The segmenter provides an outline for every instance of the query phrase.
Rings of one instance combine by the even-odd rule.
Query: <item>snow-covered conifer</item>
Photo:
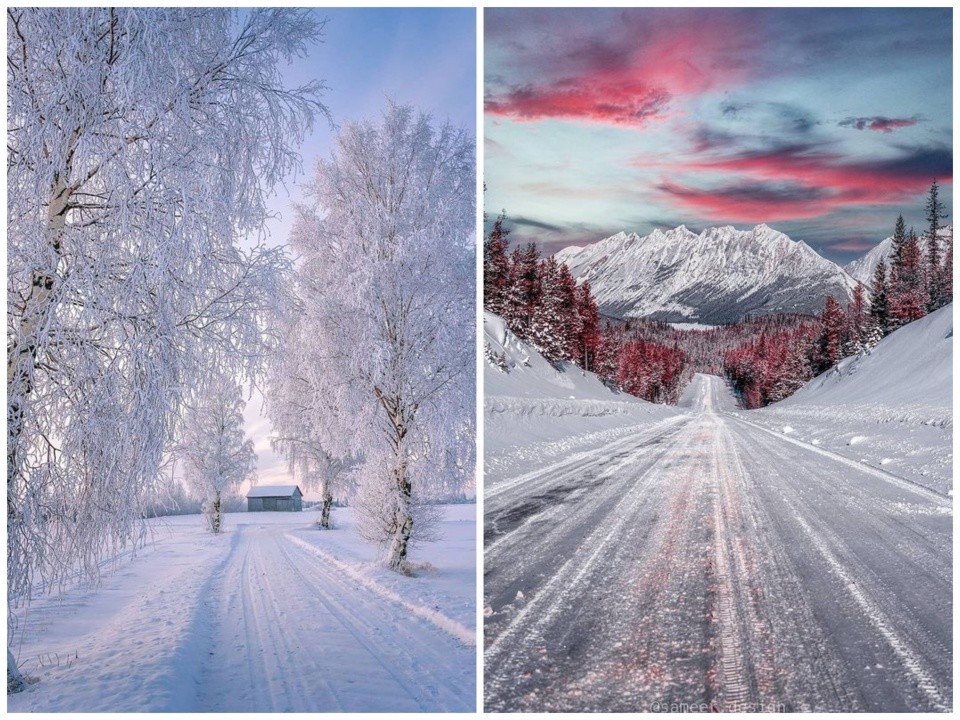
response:
[[[837,363],[843,356],[844,339],[846,334],[846,320],[843,309],[840,305],[832,296],[827,296],[825,306],[820,318],[819,361],[818,371],[828,369]]]
[[[496,219],[489,235],[484,239],[483,272],[484,285],[483,290],[483,298],[484,308],[502,316],[508,280],[510,262],[507,252],[508,242],[507,237],[508,231],[504,229],[505,214],[501,213]]]
[[[927,312],[929,298],[926,281],[923,256],[919,241],[912,228],[898,258],[891,267],[890,316],[890,327],[894,329],[925,316]]]
[[[870,291],[870,308],[869,312],[871,320],[872,334],[880,333],[880,338],[876,338],[877,343],[887,333],[889,325],[889,296],[887,267],[884,261],[880,260],[875,269]]]
[[[944,205],[939,196],[939,188],[935,180],[931,186],[925,208],[928,226],[924,234],[926,251],[924,259],[927,281],[926,286],[928,298],[927,303],[927,310],[931,312],[946,304],[944,268],[941,261],[941,252],[939,236],[939,232],[942,220],[946,219],[947,215]]]

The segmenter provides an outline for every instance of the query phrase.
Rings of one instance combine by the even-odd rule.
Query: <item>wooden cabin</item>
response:
[[[297,485],[284,485],[282,486],[254,486],[247,494],[248,512],[268,511],[281,511],[298,512],[302,511],[302,493]]]

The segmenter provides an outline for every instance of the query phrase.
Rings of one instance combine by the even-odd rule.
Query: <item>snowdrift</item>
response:
[[[488,469],[496,466],[505,452],[537,444],[561,442],[566,449],[598,439],[595,435],[600,432],[605,438],[642,423],[654,422],[677,415],[676,409],[650,403],[610,389],[593,373],[584,371],[572,363],[561,363],[556,367],[546,360],[536,349],[513,334],[498,315],[484,312],[484,350],[486,359],[484,374],[484,437]],[[572,436],[582,436],[579,442],[571,444]],[[540,447],[539,452],[550,454],[548,448]]]
[[[835,367],[814,379],[789,398],[778,404],[784,407],[811,404],[835,405],[840,404],[867,403],[895,408],[924,407],[940,414],[949,423],[951,419],[952,365],[952,304],[896,331],[884,339],[869,353],[844,359]]]
[[[941,493],[952,492],[952,304],[892,333],[868,353],[844,359],[837,366],[813,379],[790,398],[760,410],[738,413],[743,417],[801,440],[921,484]]]

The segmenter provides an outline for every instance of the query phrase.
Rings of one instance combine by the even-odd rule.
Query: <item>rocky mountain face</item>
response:
[[[602,313],[618,317],[646,317],[671,322],[693,322],[712,324],[735,322],[746,316],[779,313],[818,313],[829,294],[844,303],[849,300],[856,283],[844,270],[803,243],[794,241],[784,234],[762,224],[748,230],[738,230],[730,226],[708,228],[697,234],[682,226],[668,231],[656,230],[646,236],[621,232],[592,245],[562,249],[555,257],[567,265],[580,283],[588,281]]]

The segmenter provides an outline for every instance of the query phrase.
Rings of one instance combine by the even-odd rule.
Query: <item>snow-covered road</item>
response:
[[[687,395],[688,413],[526,474],[488,482],[485,492],[485,693],[487,710],[660,710],[687,704],[726,710],[946,710],[952,707],[951,501],[948,497],[818,448],[798,443],[724,413],[734,403],[721,379],[697,375]]]
[[[97,588],[70,588],[62,599],[42,595],[21,616],[25,633],[16,646],[25,673],[40,680],[7,700],[10,711],[78,712],[239,711],[281,712],[472,711],[476,705],[475,568],[475,505],[444,506],[438,542],[424,543],[413,553],[419,576],[405,578],[378,565],[377,550],[359,540],[350,508],[334,508],[334,530],[321,531],[312,526],[316,513],[237,513],[228,515],[223,536],[206,533],[199,515],[152,520],[156,539],[133,559],[123,558]]]
[[[335,566],[324,562],[289,535],[287,526],[249,524],[239,527],[231,554],[214,579],[208,609],[212,629],[209,655],[197,680],[200,710],[227,712],[400,711],[472,710],[474,703],[474,688],[449,671],[451,664],[472,672],[473,666],[458,640],[418,617],[412,617],[406,608],[369,591]]]

